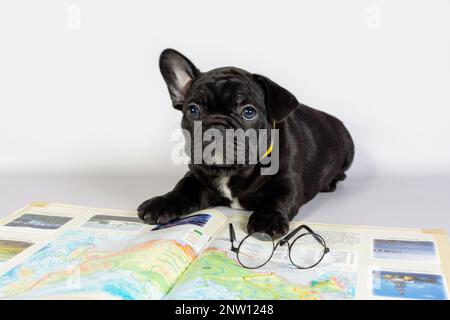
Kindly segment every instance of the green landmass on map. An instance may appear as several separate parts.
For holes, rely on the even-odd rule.
[[[85,295],[90,294],[102,294],[121,299],[161,299],[169,290],[183,271],[195,257],[194,251],[188,246],[182,245],[172,240],[144,240],[139,243],[133,243],[127,244],[127,235],[119,235],[99,234],[75,230],[70,230],[35,253],[23,263],[0,276],[0,298],[32,298],[73,294]]]
[[[350,286],[348,282],[340,282],[337,275],[327,274],[303,284],[292,283],[273,272],[252,270],[244,268],[227,256],[225,252],[217,249],[208,249],[190,265],[166,298],[175,299],[214,299],[219,298],[240,299],[323,299],[330,296],[341,299],[348,299],[354,296],[354,288]]]

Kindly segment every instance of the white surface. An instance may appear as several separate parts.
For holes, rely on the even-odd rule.
[[[180,114],[171,108],[168,92],[158,69],[158,55],[165,47],[173,47],[186,54],[202,70],[229,65],[233,65],[266,75],[290,90],[304,103],[336,115],[344,121],[355,139],[357,150],[354,175],[367,174],[383,177],[390,174],[435,174],[450,173],[450,125],[450,0],[342,0],[299,1],[233,0],[222,2],[205,0],[143,1],[80,0],[74,1],[0,1],[0,171],[21,173],[37,171],[85,173],[181,175],[185,168],[170,164],[170,134],[180,123]]]
[[[340,185],[335,193],[322,193],[301,209],[299,215],[295,218],[311,222],[341,224],[409,227],[426,228],[445,228],[450,234],[450,177],[420,178],[414,178],[406,179],[402,178],[381,180],[373,179],[363,179],[350,177]],[[45,201],[62,202],[80,205],[118,209],[135,209],[141,202],[149,197],[165,193],[173,187],[177,179],[158,179],[147,176],[136,177],[128,176],[0,176],[0,216],[4,216],[34,201]]]
[[[158,55],[165,47],[173,47],[186,54],[202,70],[228,65],[233,65],[266,75],[290,90],[304,103],[336,115],[344,121],[355,139],[356,157],[347,181],[333,194],[322,194],[301,210],[305,220],[332,223],[450,228],[450,125],[450,0],[348,0],[294,1],[278,2],[265,0],[193,1],[113,1],[109,0],[43,1],[0,1],[0,215],[5,215],[33,201],[40,200],[104,207],[133,209],[148,197],[167,192],[187,169],[170,163],[171,148],[170,133],[179,126],[181,115],[171,108],[168,92],[158,69]]]

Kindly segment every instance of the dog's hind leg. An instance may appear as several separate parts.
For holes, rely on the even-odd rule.
[[[354,144],[352,139],[347,129],[343,125],[341,128],[341,132],[343,139],[344,156],[344,160],[339,173],[332,179],[328,185],[321,190],[321,192],[332,192],[336,190],[336,186],[339,181],[345,180],[346,176],[345,172],[351,165],[353,161],[354,157]]]

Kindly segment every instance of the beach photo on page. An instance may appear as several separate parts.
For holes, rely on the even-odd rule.
[[[19,254],[26,249],[32,245],[33,245],[33,243],[24,241],[10,240],[4,239],[0,239],[0,263],[5,262]]]
[[[4,226],[11,227],[18,227],[25,228],[42,229],[53,230],[57,229],[72,219],[73,218],[67,217],[53,216],[37,214],[25,214],[8,223]]]
[[[433,241],[419,241],[399,240],[377,239],[373,239],[373,257],[379,259],[405,260],[412,261],[433,262],[437,260],[437,255],[435,245]]]
[[[125,231],[135,231],[139,230],[144,226],[141,221],[137,218],[133,217],[129,217],[108,215],[95,215],[82,225],[82,227],[95,228],[116,230]]]
[[[439,300],[443,300],[447,299],[447,295],[444,282],[443,276],[434,274],[406,272],[398,272],[379,270],[374,270],[372,273],[372,293],[374,296],[395,298],[412,299]]]

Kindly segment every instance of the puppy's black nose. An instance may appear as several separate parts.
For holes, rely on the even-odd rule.
[[[222,131],[222,130],[229,129],[235,129],[235,124],[232,118],[228,116],[219,114],[212,114],[214,115],[210,115],[203,120],[203,127],[206,131],[209,128],[215,128]]]
[[[212,124],[207,127],[204,127],[204,131],[211,130],[213,130],[217,132],[217,133],[219,132],[223,134],[225,137],[226,129],[233,129],[231,128],[227,128],[225,125],[221,124]]]
[[[226,138],[226,130],[227,128],[223,125],[211,125],[207,127],[204,127],[204,133],[203,131],[204,137],[203,146],[205,147],[206,146],[213,142],[218,143],[220,141],[224,142]]]

